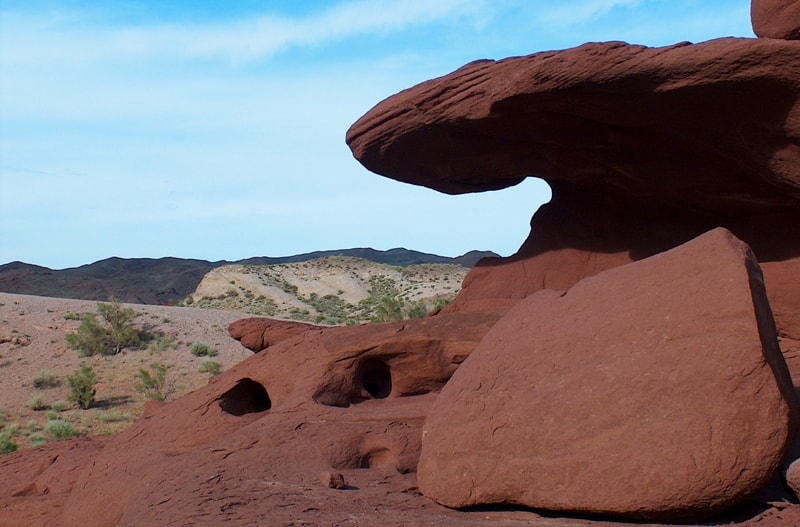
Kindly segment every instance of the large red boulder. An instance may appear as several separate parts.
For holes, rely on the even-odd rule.
[[[543,509],[671,521],[699,520],[738,503],[759,490],[777,471],[789,445],[792,428],[797,425],[797,399],[781,352],[758,264],[746,245],[721,228],[668,252],[584,279],[565,294],[551,290],[541,291],[516,304],[490,331],[445,387],[429,412],[424,428],[418,478],[422,493],[449,507],[512,503]]]
[[[800,1],[796,0],[751,0],[751,20],[754,33],[759,37],[778,39],[800,39]]]

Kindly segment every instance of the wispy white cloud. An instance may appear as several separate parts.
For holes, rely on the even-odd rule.
[[[576,24],[581,24],[606,15],[612,10],[616,8],[629,8],[639,6],[643,0],[577,0],[579,1],[552,3],[546,6],[541,6],[538,15],[543,22],[560,26],[568,26]]]
[[[476,15],[481,11],[482,0],[407,0],[400,2],[389,0],[362,0],[338,4],[305,17],[293,18],[266,14],[235,21],[210,22],[202,24],[174,24],[154,23],[120,26],[96,25],[95,19],[73,12],[52,12],[42,17],[41,13],[7,12],[1,14],[6,52],[2,52],[3,61],[8,62],[89,62],[123,58],[134,59],[150,58],[205,59],[220,59],[236,62],[266,59],[290,48],[314,45],[360,35],[398,31],[411,26],[421,26],[437,21]]]

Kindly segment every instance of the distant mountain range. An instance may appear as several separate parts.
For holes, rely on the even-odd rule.
[[[229,264],[264,265],[303,262],[328,256],[347,256],[361,258],[379,263],[402,266],[429,263],[445,263],[471,267],[483,257],[498,255],[490,251],[472,251],[455,258],[441,256],[400,248],[383,251],[367,248],[320,251],[284,257],[256,257],[235,261],[210,261],[167,257],[158,259],[142,258],[126,259],[114,257],[78,267],[60,270],[19,262],[0,265],[0,292],[24,294],[52,297],[105,301],[113,297],[123,302],[158,305],[177,303],[193,293],[204,276],[213,269]]]

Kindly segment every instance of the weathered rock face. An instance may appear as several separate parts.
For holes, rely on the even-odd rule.
[[[754,33],[759,37],[778,39],[800,39],[800,2],[796,0],[751,0],[751,20]]]
[[[391,480],[394,487],[411,485],[406,475],[415,471],[420,448],[421,426],[433,398],[496,319],[482,314],[458,314],[405,322],[336,328],[313,328],[273,341],[272,345],[212,381],[207,387],[160,408],[153,408],[131,428],[113,438],[88,466],[67,500],[57,526],[164,525],[171,518],[200,518],[208,524],[252,525],[262,523],[274,524],[281,516],[272,509],[290,502],[294,508],[319,485],[319,475],[326,471],[348,471],[347,481],[361,486],[369,468],[373,477]],[[356,496],[339,498],[337,508],[377,497],[368,490]],[[258,506],[240,506],[258,501]],[[40,485],[34,477],[30,485]]]
[[[759,266],[747,247],[724,229],[718,229],[671,251],[587,278],[565,293],[544,290],[516,304],[491,330],[442,391],[428,415],[424,428],[418,479],[422,493],[450,507],[497,503],[515,503],[537,508],[673,521],[699,519],[736,503],[758,490],[776,472],[787,447],[797,400],[777,340]]]
[[[752,247],[764,269],[770,298],[782,335],[799,331],[793,321],[800,315],[800,286],[795,278],[800,262],[800,243],[795,230],[800,221],[800,41],[725,38],[700,44],[650,48],[617,43],[588,44],[573,49],[494,61],[477,61],[443,77],[420,84],[383,101],[352,126],[346,138],[355,156],[369,169],[389,177],[454,194],[508,187],[531,175],[545,179],[551,186],[553,199],[533,216],[531,236],[512,258],[483,260],[466,279],[461,293],[447,311],[506,310],[518,300],[543,288],[566,290],[586,276],[672,248],[720,225],[728,228]]]

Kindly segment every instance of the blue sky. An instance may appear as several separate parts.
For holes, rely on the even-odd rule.
[[[549,198],[549,188],[533,177],[516,187],[496,192],[451,197],[370,174],[353,158],[343,139],[349,126],[378,102],[402,89],[449,72],[474,59],[504,57],[572,47],[588,41],[620,40],[653,46],[727,36],[752,37],[748,0],[615,0],[191,1],[0,1],[0,263],[19,260],[55,268],[73,267],[109,257],[180,257],[213,260],[287,255],[318,250],[369,246],[379,249],[403,247],[455,257],[473,248],[511,255],[528,235],[530,215]]]

